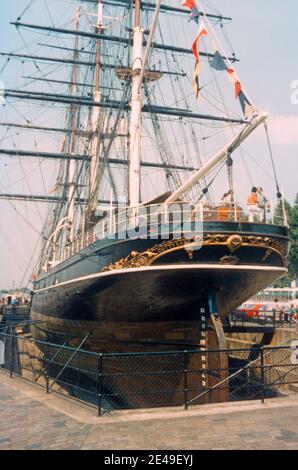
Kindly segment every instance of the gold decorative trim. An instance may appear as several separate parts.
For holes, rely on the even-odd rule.
[[[208,246],[215,245],[226,246],[229,250],[232,256],[225,256],[218,261],[223,264],[237,264],[238,259],[232,255],[242,247],[253,247],[266,249],[263,259],[264,262],[274,252],[285,261],[286,255],[283,246],[271,237],[261,236],[241,236],[237,234],[231,235],[211,234],[204,235],[202,246]],[[197,243],[195,238],[191,240],[180,238],[181,239],[169,240],[158,244],[143,252],[132,251],[126,258],[123,258],[116,262],[110,264],[101,270],[101,272],[108,272],[108,271],[142,267],[146,266],[150,266],[163,256],[184,249],[192,260],[194,256],[194,247]]]
[[[264,236],[239,236],[238,234],[232,235],[213,234],[209,234],[204,236],[204,245],[227,245],[229,249],[233,252],[237,250],[243,246],[250,246],[266,248],[274,251],[284,258],[285,258],[287,254],[284,248],[277,240],[272,237]]]
[[[181,249],[190,244],[186,239],[182,238],[175,240],[170,240],[154,246],[148,250],[141,253],[134,251],[130,253],[127,257],[109,265],[102,269],[102,272],[110,271],[113,270],[147,266],[151,265],[154,261],[166,253],[172,252]]]

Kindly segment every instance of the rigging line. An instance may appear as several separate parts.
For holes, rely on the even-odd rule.
[[[181,185],[181,181],[180,176],[178,172],[173,172],[173,175],[174,183],[177,184]],[[173,94],[176,101],[177,101],[177,98],[175,88],[173,84],[173,77],[169,77]],[[158,24],[158,30],[162,43],[163,45],[164,43],[164,39],[162,30],[160,24]],[[169,125],[174,137],[175,142],[177,142],[176,137],[176,132],[175,132],[173,127],[173,123],[169,121]],[[164,56],[166,63],[169,68],[170,65],[169,59],[168,55],[169,55],[165,50],[164,55]],[[165,104],[165,101],[164,96],[161,90],[160,84],[158,82],[157,86],[159,90],[159,92],[164,104]],[[179,151],[178,147],[178,152],[180,157],[183,163],[183,154]],[[170,147],[167,139],[166,138],[167,142],[167,147],[171,148]],[[174,53],[170,55],[174,58],[174,57]],[[173,161],[173,157],[171,154],[170,159],[171,157]],[[174,59],[174,63],[175,63],[175,59]],[[155,103],[156,105],[156,101],[155,99]],[[165,135],[165,131],[163,131],[164,133]]]
[[[41,170],[41,166],[40,161],[38,158],[39,168],[40,174],[43,185],[43,188],[46,193],[46,188],[43,174]],[[29,101],[28,105],[30,116],[30,122],[32,122],[32,108]],[[36,131],[33,131],[34,135],[34,145],[37,153],[37,146]],[[38,207],[36,206],[38,213],[39,213]],[[24,72],[24,64],[23,66],[23,74]]]
[[[23,166],[22,161],[19,157],[19,166],[24,177],[25,182],[26,182],[27,187],[29,190],[30,194],[34,194],[32,192],[31,186],[30,186],[26,172],[25,173]],[[42,217],[38,206],[36,202],[34,203],[37,211],[37,213],[41,221],[42,221]],[[13,147],[17,148],[13,139],[12,145],[13,143]]]
[[[0,75],[1,75],[10,61],[10,60],[9,56],[6,61],[2,67],[1,67],[0,71]]]
[[[48,7],[47,1],[45,0],[44,0],[44,4],[47,11],[50,22],[52,25],[52,27],[56,27],[55,26],[52,16]],[[55,36],[58,42],[59,43],[64,46],[64,43],[60,35],[59,37],[58,34],[53,35]]]
[[[25,178],[23,177],[16,180],[15,179],[12,183],[8,183],[7,185],[7,180],[4,185],[4,183],[1,179],[0,183],[4,188],[6,188],[6,191],[10,191],[10,187],[12,186],[13,187],[22,182],[25,181]],[[30,176],[35,175],[39,170],[37,166],[30,171]],[[10,173],[8,173],[5,175],[3,175],[3,179],[7,179],[11,175],[15,173],[15,171],[13,168]]]
[[[30,0],[28,5],[25,8],[21,14],[17,19],[16,21],[20,21],[28,10],[32,5],[33,4],[35,0]]]
[[[172,131],[176,145],[177,143],[176,126],[174,128],[173,124],[173,120],[169,120],[169,125]],[[171,86],[174,97],[176,102],[179,102],[176,92],[172,77],[170,77]],[[186,137],[185,128],[184,123],[180,123],[182,122],[178,120],[177,121],[179,124],[180,131],[183,135],[185,139]],[[184,153],[184,151],[177,146],[177,150],[179,154],[179,156],[183,164],[185,164]],[[163,99],[164,105],[165,103],[164,97],[163,95],[160,84],[158,83],[157,87],[158,85],[159,92]],[[189,106],[185,96],[181,99],[184,100],[184,101],[186,105],[186,109],[189,109]],[[175,80],[180,84],[180,80],[179,79]],[[186,147],[188,146],[188,142],[185,143]],[[167,62],[168,64],[168,58],[166,58]],[[181,88],[180,86],[180,91],[182,91]]]
[[[45,72],[38,77],[23,77],[25,78],[29,78],[35,81],[39,79],[42,80],[46,80],[46,79],[50,74],[58,72],[60,70],[64,69],[64,64],[59,64],[54,68],[50,68],[53,64],[49,65],[49,67],[50,70],[47,72]],[[32,72],[33,74],[35,73],[33,72]],[[39,72],[40,74],[40,71]]]
[[[224,128],[218,131],[213,133],[213,134],[206,136],[202,136],[202,140],[205,141],[210,139],[211,137],[211,139],[216,136],[223,134],[224,134],[227,128],[227,127]]]
[[[30,267],[32,266],[32,274],[33,273],[34,273],[37,267],[38,263],[38,259],[35,261],[33,267],[32,264],[33,264],[34,256],[37,251],[40,240],[38,239],[34,247],[32,252],[32,256],[31,256],[26,269],[23,275],[20,285],[22,286],[25,281],[26,276],[27,277]],[[28,288],[30,281],[31,283],[31,278],[29,277],[26,284],[26,288]]]
[[[193,144],[198,157],[199,163],[202,167],[202,162],[200,153],[200,149],[196,138],[194,130],[194,126],[192,122],[189,123],[189,124],[192,137]],[[190,107],[188,101],[188,97],[189,99],[190,95],[186,96],[184,94],[184,101],[187,108],[189,109]],[[177,81],[181,92],[183,95],[183,88],[181,82],[182,81],[178,79]]]
[[[225,99],[224,98],[223,94],[218,81],[218,77],[215,71],[211,70],[211,74],[213,75],[216,89],[219,96],[219,99],[211,94],[209,91],[205,90],[206,91],[202,94],[203,99],[208,103],[214,108],[218,110],[223,114],[225,114],[228,116],[235,117],[236,115],[239,120],[239,115],[237,115],[233,112],[232,114],[228,109],[228,107]],[[218,105],[211,103],[213,102],[207,99],[204,95],[205,92],[208,95],[223,106],[224,110],[223,110],[217,106]]]
[[[232,62],[229,57],[226,53],[225,49],[222,44],[215,32],[214,29],[211,24],[206,13],[203,8],[201,8],[204,16],[210,29],[211,33],[215,39],[216,42],[219,47],[225,56],[230,68],[233,68],[233,66]],[[252,99],[251,99],[247,90],[243,83],[242,86],[242,87],[250,102],[253,103]],[[240,80],[242,84],[242,82],[239,77],[239,81]]]
[[[238,150],[241,148],[244,153],[260,168],[270,179],[274,181],[274,177],[261,165],[259,161],[254,158],[244,147],[239,147]]]
[[[253,187],[254,181],[251,174],[245,157],[243,153],[243,149],[241,148],[238,149],[247,174],[250,184],[251,187]]]
[[[47,238],[40,234],[40,231],[33,226],[26,217],[24,217],[22,213],[18,211],[18,210],[10,200],[7,200],[7,202],[11,205],[14,210],[26,223],[39,237],[45,240],[47,240]]]
[[[7,135],[9,132],[10,128],[8,126],[5,130],[5,132],[3,136],[1,137],[0,142],[1,143],[10,138],[12,136],[8,135],[7,137]]]
[[[171,150],[166,134],[160,123],[156,114],[152,111],[154,118],[152,121],[152,125],[156,136],[159,153],[163,163],[167,165],[175,160],[173,157],[172,152],[170,155]],[[177,172],[167,169],[166,172],[166,176],[168,177],[170,176],[173,180],[175,187],[180,185],[181,181],[179,176]],[[145,88],[146,92],[146,96],[149,107],[152,106],[150,94],[147,85]],[[174,138],[176,143],[176,136],[173,131]]]
[[[26,182],[29,189],[31,192],[31,189],[29,185],[26,173],[24,170],[23,165],[22,166],[21,161],[18,161],[19,165],[21,168],[23,174],[23,178],[22,180]],[[36,203],[35,205],[37,210],[37,212],[40,217],[41,218],[38,207],[37,208]],[[13,144],[15,147],[15,144],[13,136],[12,137]]]
[[[108,159],[109,155],[113,142],[117,127],[119,123],[119,120],[123,111],[123,106],[128,97],[129,89],[129,83],[127,82],[126,86],[123,91],[122,97],[117,113],[114,125],[112,131],[110,140],[106,147],[104,144],[102,145],[103,155],[105,161],[102,166],[101,170],[98,174],[96,184],[96,188],[93,195],[90,195],[91,203],[92,204],[88,207],[92,207],[94,200],[97,196],[98,188],[106,167],[108,168],[108,172],[112,185],[114,196],[117,201],[117,192],[114,180],[112,174],[110,166],[108,163]],[[97,151],[96,149],[98,155],[100,148],[100,140],[98,140]],[[111,110],[109,114],[109,118],[110,120],[113,114]]]
[[[279,195],[280,195],[280,189],[278,180],[277,176],[276,167],[274,159],[272,147],[270,138],[269,133],[268,125],[266,121],[264,124],[264,126],[268,144],[270,157],[273,169],[275,182],[278,194]],[[279,196],[277,197],[281,198]]]
[[[202,152],[200,152],[200,156],[201,166],[203,165],[203,157],[201,156],[203,152],[204,158],[205,159],[207,155],[207,152],[206,143],[203,138],[203,133],[202,126],[200,123],[198,126],[199,132],[201,139],[200,145],[202,150]],[[207,198],[210,202],[210,197],[212,197],[213,196],[212,191],[210,196],[210,192],[208,192],[207,194]],[[208,179],[206,175],[203,180],[203,182],[207,187],[207,183]],[[199,147],[199,151],[200,149],[199,145],[197,142],[197,146]]]
[[[219,18],[222,18],[223,16],[219,10],[210,2],[209,2],[206,0],[202,0],[205,5],[209,8],[215,12],[215,14],[219,16]]]
[[[24,45],[26,50],[28,51],[30,55],[33,55],[25,40],[24,39],[22,34],[18,27],[17,30],[17,31]],[[41,75],[41,77],[44,77],[43,73],[36,61],[36,60],[33,59],[32,61],[36,68],[39,72]],[[49,83],[50,88],[54,91],[55,91],[52,85],[52,84]]]
[[[169,141],[169,139],[167,136],[166,126],[164,124],[160,124],[160,128],[163,133],[163,137],[166,142],[166,147],[168,147],[164,149],[165,153],[165,160],[169,162],[170,163],[175,161],[175,159],[172,153],[171,154],[167,159],[167,149],[167,148],[171,148]],[[170,120],[162,119],[159,121],[162,123],[167,123],[168,127],[170,128],[172,133],[172,137],[177,145],[177,134],[176,132],[173,124],[174,120]],[[165,105],[165,100],[159,83],[157,85],[161,99]],[[183,163],[183,154],[180,152],[178,147],[175,148],[178,150],[179,156]],[[178,183],[181,184],[180,179],[180,178],[176,172],[172,172],[175,174],[176,181],[178,178]],[[173,89],[172,79],[170,79],[172,90],[174,94],[174,87]],[[155,97],[154,103],[156,104],[157,100]],[[179,122],[179,120],[178,120],[174,122]],[[150,98],[149,100],[149,105],[150,103]]]
[[[235,56],[236,56],[236,54],[227,32],[222,21],[219,22],[223,35],[225,38],[227,44],[230,49],[232,55]]]
[[[236,114],[235,112],[228,111],[227,105],[226,105],[224,99],[223,102],[221,101],[215,96],[205,89],[201,94],[202,98],[215,109],[219,111],[220,113],[224,114],[224,111],[228,117],[236,119],[241,119],[241,118],[240,114]],[[221,104],[223,104],[225,111],[210,100],[205,96],[205,94],[210,96],[212,99]],[[218,83],[215,81],[216,86],[218,91],[220,90]]]
[[[4,241],[7,245],[9,251],[12,251],[13,255],[12,259],[14,260],[22,271],[26,265],[26,261],[23,255],[24,250],[20,250],[20,249],[10,235],[9,233],[8,235],[4,229],[4,223],[0,228],[0,234],[4,240]],[[3,264],[3,260],[2,258],[2,262]],[[1,245],[2,247],[2,242]]]
[[[204,96],[205,93],[209,95],[216,101],[221,104],[224,103],[224,104],[226,111],[226,115],[228,118],[235,119],[241,119],[241,116],[233,112],[228,112],[228,110],[223,99],[223,101],[221,101],[206,90],[202,91],[202,88],[200,88],[201,96],[203,99],[215,109],[219,111],[219,112],[223,114],[223,110],[217,106],[211,101],[206,98],[206,96]],[[217,78],[216,77],[212,80],[212,82],[214,81],[217,85],[218,88]],[[191,81],[190,77],[187,76],[187,79],[190,84],[191,82]]]
[[[226,158],[223,163],[222,161],[218,166],[214,168],[214,171],[217,170],[216,174],[214,176],[203,190],[199,196],[198,200],[196,201],[198,202],[206,196],[208,195],[209,189],[213,184],[215,180],[219,175],[223,169],[226,165]]]

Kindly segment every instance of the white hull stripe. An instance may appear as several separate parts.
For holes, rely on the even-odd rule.
[[[284,268],[265,266],[245,265],[241,266],[198,264],[182,264],[180,265],[174,265],[152,266],[137,268],[131,268],[119,270],[114,270],[107,272],[102,272],[74,279],[53,285],[42,289],[34,290],[34,293],[41,292],[56,288],[58,287],[89,280],[118,275],[122,275],[132,273],[155,271],[166,271],[199,270],[210,270],[233,271],[237,272],[238,271],[267,272],[273,272],[282,275],[288,272],[286,268]]]

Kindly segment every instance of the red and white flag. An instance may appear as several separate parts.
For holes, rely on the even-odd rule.
[[[238,77],[234,69],[232,68],[227,68],[228,76],[231,83],[234,84],[235,84],[238,80],[239,82]]]
[[[229,79],[231,83],[235,85],[235,92],[236,98],[238,98],[242,90],[242,86],[240,82],[237,74],[233,68],[228,68],[227,70]]]
[[[201,22],[197,36],[192,46],[192,51],[194,56],[197,62],[198,60],[198,63],[200,59],[199,56],[199,52],[198,48],[200,41],[203,36],[208,35],[208,31],[203,22]]]
[[[195,4],[195,0],[183,0],[182,3],[182,7],[188,8],[188,9],[192,10],[194,8]]]
[[[204,36],[208,35],[208,31],[203,22],[201,22],[197,36],[192,46],[192,51],[194,56],[196,60],[193,79],[193,86],[196,98],[198,98],[200,89],[199,84],[199,77],[200,66],[199,45],[200,41]]]

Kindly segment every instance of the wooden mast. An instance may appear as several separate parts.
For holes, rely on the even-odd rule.
[[[130,133],[129,174],[129,205],[132,207],[138,207],[140,200],[140,172],[141,150],[141,122],[142,100],[142,92],[140,89],[140,76],[143,63],[143,37],[144,31],[141,26],[141,0],[135,0],[135,12],[133,36],[132,66],[131,87],[131,99],[130,106],[131,110],[130,123]]]
[[[74,235],[74,218],[75,196],[76,179],[77,167],[77,163],[75,159],[71,158],[69,162],[67,181],[68,186],[67,209],[68,226],[67,229],[67,242],[69,243],[73,241]],[[70,155],[75,155],[76,132],[77,104],[73,103],[71,107],[71,125],[70,148]],[[72,80],[72,95],[75,97],[77,93],[77,66],[75,63],[73,67]],[[79,8],[76,15],[75,20],[75,31],[78,31],[81,11],[81,8]],[[75,40],[74,55],[74,61],[78,60],[78,36]]]
[[[90,205],[89,210],[92,215],[96,209],[96,203],[97,199],[96,195],[97,189],[99,166],[99,131],[99,124],[101,111],[100,107],[94,107],[92,113],[92,136],[91,153],[90,176]],[[102,45],[101,37],[98,37],[96,47],[96,55],[95,76],[93,98],[94,103],[100,103],[101,101],[100,73],[101,69],[101,43]],[[96,31],[99,36],[102,33],[103,27],[103,9],[102,0],[98,0],[98,7]]]

